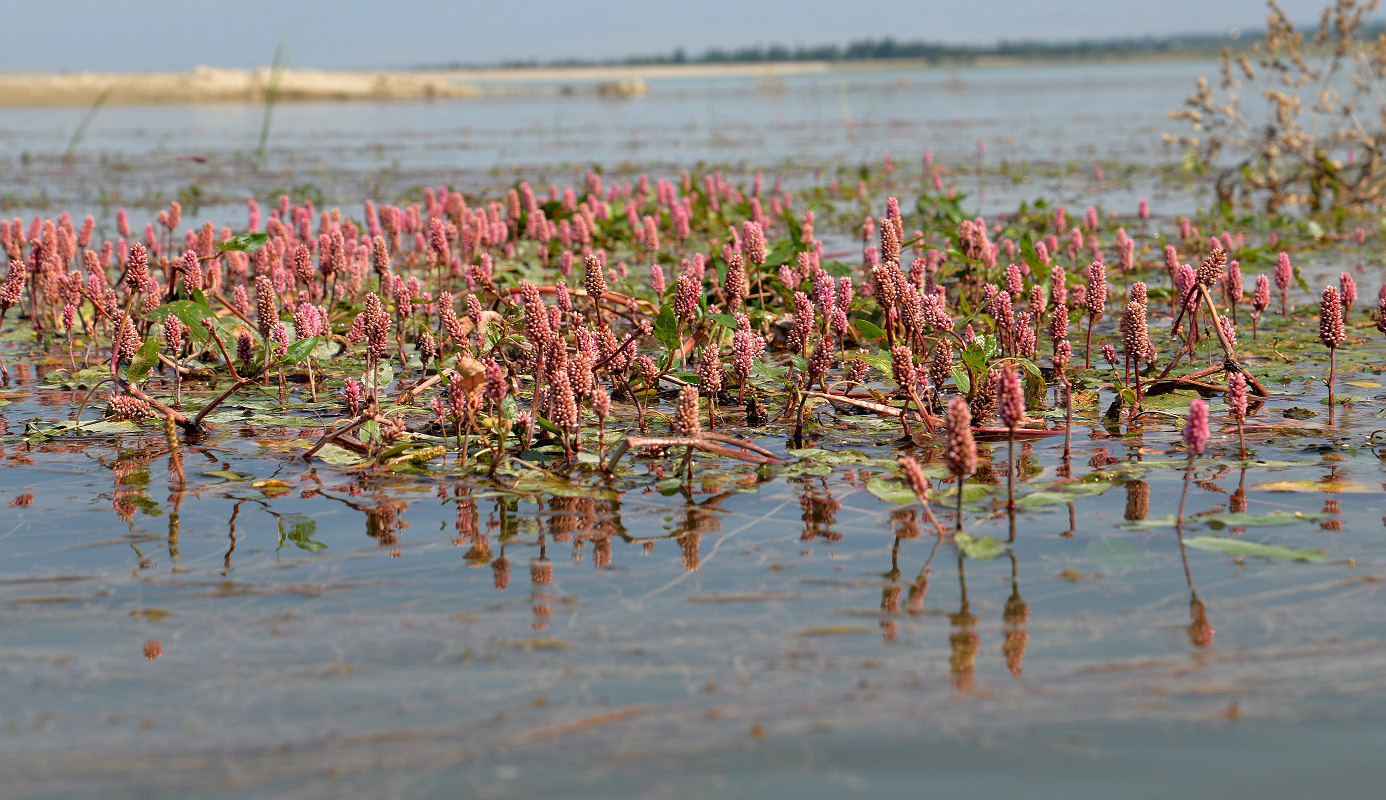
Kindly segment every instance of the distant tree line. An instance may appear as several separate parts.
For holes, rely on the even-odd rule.
[[[902,59],[935,63],[965,63],[989,57],[1064,59],[1181,53],[1218,53],[1225,45],[1242,50],[1264,39],[1264,30],[1244,30],[1237,40],[1230,40],[1226,33],[1196,33],[1177,35],[1074,40],[1067,41],[1003,40],[991,45],[964,45],[916,40],[901,40],[891,37],[861,39],[844,44],[797,45],[757,44],[734,48],[713,47],[692,55],[680,46],[667,53],[605,59],[527,59],[507,60],[498,65],[505,67],[569,67],[574,66],[763,63],[804,61],[861,62]],[[1368,26],[1370,35],[1379,35],[1386,25],[1378,21]],[[495,66],[488,64],[465,64],[454,62],[446,67]]]

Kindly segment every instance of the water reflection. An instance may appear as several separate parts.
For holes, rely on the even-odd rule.
[[[1148,519],[1151,495],[1150,483],[1141,479],[1132,479],[1125,482],[1126,504],[1123,518],[1128,521],[1142,521]]]
[[[1186,545],[1200,516],[1280,500],[1276,506],[1332,515],[1301,527],[1337,531],[1352,511],[1350,497],[1268,496],[1241,464],[1197,463],[1198,496],[1182,537],[1158,525],[1172,511],[1168,490],[1179,472],[1152,467],[1134,473],[1106,468],[1131,461],[1113,439],[1073,448],[1079,482],[1114,486],[1105,496],[1081,494],[1003,515],[992,493],[969,500],[968,533],[1000,539],[1013,530],[1014,544],[986,557],[966,558],[950,536],[938,536],[917,504],[883,505],[866,490],[885,469],[864,464],[780,480],[702,472],[696,482],[661,495],[658,490],[617,492],[599,479],[548,494],[399,475],[345,472],[240,458],[223,442],[169,447],[153,436],[108,449],[89,448],[101,497],[90,513],[119,519],[147,586],[156,580],[158,565],[184,577],[216,572],[275,594],[291,569],[326,584],[337,574],[365,575],[372,592],[407,593],[412,614],[428,606],[428,591],[399,576],[443,576],[452,615],[461,609],[493,639],[531,636],[560,649],[614,634],[581,628],[595,615],[575,613],[581,607],[609,609],[693,575],[681,585],[707,595],[746,593],[739,605],[679,607],[688,597],[669,591],[653,617],[683,625],[739,626],[753,620],[759,657],[775,657],[786,633],[800,627],[867,635],[872,657],[887,662],[911,652],[919,684],[977,706],[1013,688],[1053,687],[1057,651],[1073,643],[1085,665],[1106,663],[1133,648],[1142,656],[1198,659],[1215,648],[1214,617],[1231,614],[1226,581],[1197,590],[1194,576],[1221,558]],[[1084,602],[1144,604],[1177,584],[1179,571],[1185,579],[1175,611],[1155,603],[1139,613],[1152,629],[1174,629],[1172,636],[1115,637],[1109,646],[1083,642],[1070,623]],[[1017,461],[1017,478],[1048,480],[1057,472],[1056,443],[1027,443]],[[1349,463],[1331,463],[1299,472],[1321,483],[1351,485]],[[861,638],[823,636],[806,652],[856,655]],[[27,513],[46,502],[42,491],[15,489],[11,509]],[[631,638],[663,642],[675,653],[686,643],[649,626]],[[124,641],[129,655],[161,634],[141,629]],[[1246,632],[1223,630],[1223,651],[1235,652]],[[1112,543],[1113,566],[1094,558],[1097,541]],[[842,625],[843,613],[870,616],[867,625]],[[1000,483],[998,471],[982,470],[977,484]],[[565,665],[587,657],[554,653],[550,657]],[[831,543],[830,557],[814,552],[814,542]],[[52,442],[31,456],[72,446]],[[1235,537],[1260,528],[1215,530]],[[1119,522],[1150,524],[1122,532]],[[1051,566],[1087,558],[1071,570]],[[1113,615],[1093,614],[1100,629]],[[921,448],[926,465],[938,456]],[[757,495],[743,491],[760,481]]]
[[[1206,606],[1200,599],[1194,586],[1182,531],[1176,531],[1182,565],[1190,598],[1189,604],[1191,621],[1186,630],[1191,644],[1197,648],[1204,648],[1212,644],[1215,631],[1208,619]]]
[[[951,632],[949,637],[950,651],[949,663],[953,686],[958,692],[970,692],[974,687],[974,677],[977,655],[980,645],[980,638],[975,629],[977,618],[971,613],[968,599],[964,556],[960,553],[957,558],[957,565],[959,585],[959,606],[957,611],[949,614]]]
[[[842,508],[841,503],[833,498],[826,478],[814,478],[805,476],[790,482],[800,487],[800,499],[799,504],[805,526],[801,539],[807,543],[817,539],[830,542],[841,541],[842,535],[833,530],[837,512]]]

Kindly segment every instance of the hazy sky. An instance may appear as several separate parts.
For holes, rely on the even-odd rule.
[[[1152,2],[1073,0],[979,0],[940,2],[817,0],[685,0],[676,4],[654,0],[537,0],[481,3],[464,0],[189,0],[38,0],[13,4],[3,16],[8,35],[0,49],[0,71],[182,71],[198,65],[251,67],[270,64],[277,43],[286,32],[291,66],[329,68],[401,67],[422,64],[493,62],[509,59],[596,58],[667,52],[680,45],[693,55],[710,48],[761,44],[821,44],[883,36],[955,43],[992,43],[1001,39],[1068,39],[1214,31],[1263,26],[1267,7],[1261,0],[1167,0]],[[1326,0],[1282,0],[1282,6],[1295,22],[1314,22]]]

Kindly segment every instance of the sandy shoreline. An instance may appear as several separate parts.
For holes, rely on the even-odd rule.
[[[279,101],[463,99],[498,94],[533,93],[594,93],[612,96],[631,96],[645,93],[649,78],[766,77],[831,71],[833,66],[825,62],[798,62],[794,63],[743,65],[669,65],[562,68],[389,71],[344,71],[284,69],[279,77]],[[214,103],[264,103],[272,82],[271,69],[233,69],[200,67],[186,73],[83,73],[61,74],[15,73],[0,75],[0,107],[49,106],[90,106],[106,93],[105,103],[115,105]]]
[[[1164,54],[1105,55],[1079,59],[1054,59],[987,56],[964,61],[928,62],[920,60],[856,61],[841,62],[811,61],[710,64],[625,65],[562,67],[393,70],[340,70],[284,69],[279,76],[279,101],[364,101],[460,99],[499,95],[595,94],[614,97],[638,96],[649,91],[649,80],[727,78],[772,79],[795,75],[841,73],[880,69],[946,71],[962,68],[1006,68],[1033,64],[1163,62],[1211,58],[1207,53],[1189,51]],[[90,106],[109,91],[104,103],[115,105],[227,103],[264,103],[273,76],[270,68],[244,69],[200,67],[186,73],[0,73],[0,108],[32,106]]]

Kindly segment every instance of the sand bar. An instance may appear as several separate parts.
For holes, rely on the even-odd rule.
[[[283,69],[278,76],[279,101],[460,99],[499,94],[592,93],[620,97],[644,94],[649,79],[729,77],[772,78],[785,75],[832,71],[833,66],[822,61],[766,64],[688,65],[392,71],[354,71]],[[275,76],[270,68],[246,69],[199,67],[187,73],[16,73],[0,75],[0,107],[47,106],[90,106],[107,92],[104,102],[111,105],[219,103],[264,103]]]

